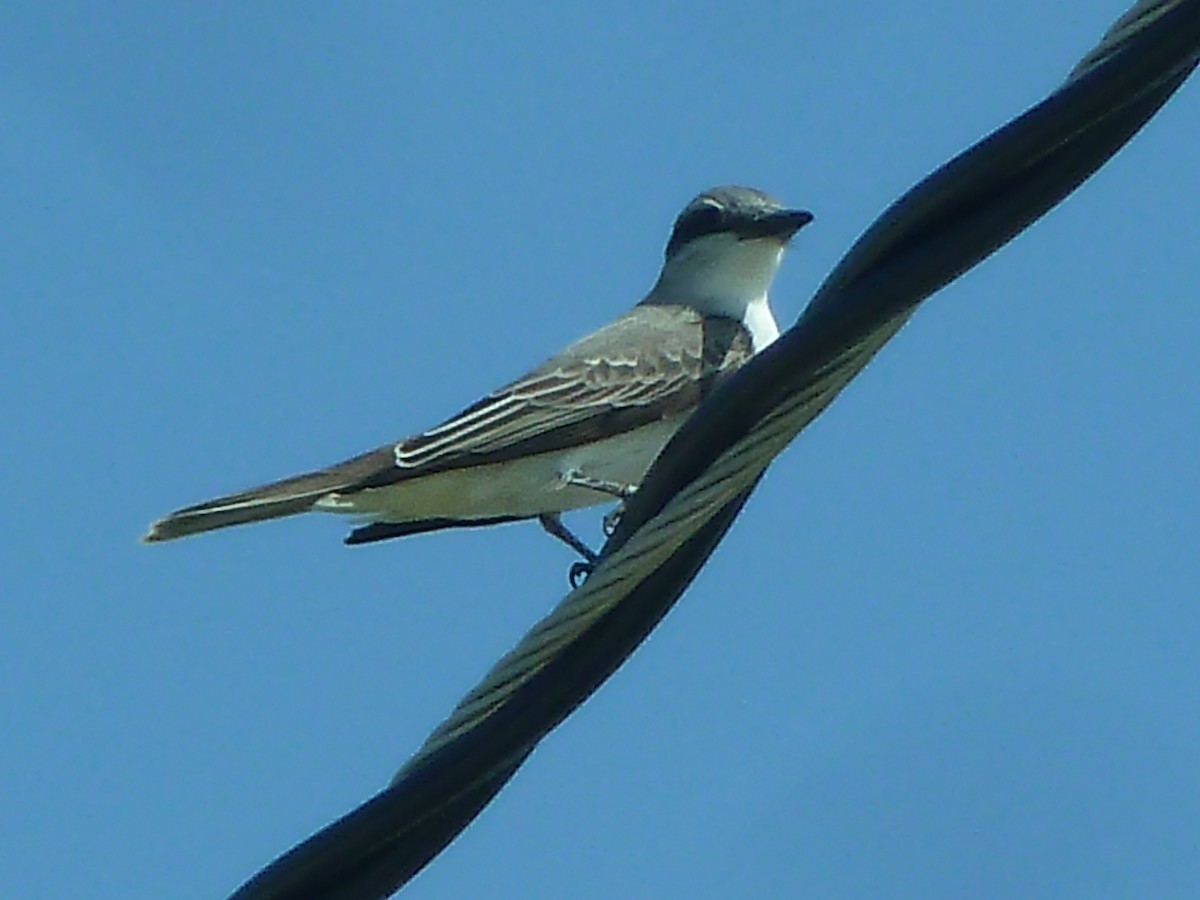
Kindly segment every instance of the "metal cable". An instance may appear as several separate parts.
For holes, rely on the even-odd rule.
[[[666,613],[711,553],[772,459],[820,412],[906,322],[920,301],[994,251],[1068,194],[1128,140],[1190,74],[1200,53],[1200,0],[1142,0],[1119,19],[1050,97],[941,168],[885,211],[853,246],[821,287],[795,326],[708,399],[664,450],[626,511],[592,575],[528,633],[457,706],[381,793],[271,864],[236,892],[235,898],[383,897],[404,884],[464,828],[516,771],[541,739],[615,670]]]

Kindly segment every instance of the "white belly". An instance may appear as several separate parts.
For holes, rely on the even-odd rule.
[[[686,417],[678,416],[617,437],[555,453],[548,453],[492,465],[452,470],[346,495],[332,495],[316,503],[316,509],[361,516],[374,521],[401,522],[438,518],[477,519],[504,517],[528,517],[614,502],[613,496],[568,484],[563,477],[572,471],[589,478],[637,487],[658,453]]]

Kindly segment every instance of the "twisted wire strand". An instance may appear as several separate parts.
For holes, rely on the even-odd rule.
[[[880,325],[816,369],[807,380],[758,421],[748,433],[724,451],[708,469],[671,499],[668,504],[611,554],[605,554],[584,584],[570,593],[517,643],[452,710],[390,782],[396,784],[458,737],[475,728],[567,646],[629,594],[629,586],[643,580],[693,536],[727,503],[754,484],[773,460],[844,388],[913,314],[911,308]],[[1186,0],[1141,0],[1110,26],[1099,43],[1076,64],[1056,91],[1061,91],[1119,53],[1133,36]]]
[[[546,616],[470,691],[382,792],[272,862],[234,893],[239,900],[302,898],[319,890],[344,899],[385,897],[411,879],[485,807],[544,736],[618,666],[672,604],[706,559],[771,461],[825,407],[907,321],[918,302],[1001,246],[1074,189],[1132,136],[1187,77],[1200,55],[1200,0],[1141,0],[1116,22],[1046,101],[949,162],[886,210],[845,255],[801,316],[800,324],[758,356],[700,408],[652,468],[590,578]]]
[[[639,582],[683,545],[724,506],[752,485],[785,447],[824,409],[910,317],[910,310],[834,356],[827,365],[815,371],[803,387],[787,397],[742,438],[725,450],[703,474],[684,488],[658,513],[612,554],[603,557],[593,573],[520,640],[461,701],[392,779],[393,784],[462,734],[474,728],[570,643],[629,594],[628,583]]]

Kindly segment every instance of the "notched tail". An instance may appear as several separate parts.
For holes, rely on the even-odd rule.
[[[161,542],[221,528],[295,515],[311,510],[318,500],[332,493],[352,488],[365,477],[391,461],[392,453],[389,447],[367,453],[329,468],[293,477],[177,510],[153,523],[142,539],[146,543]]]

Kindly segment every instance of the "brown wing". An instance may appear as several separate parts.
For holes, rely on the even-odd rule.
[[[144,540],[156,542],[223,527],[301,513],[331,493],[349,493],[451,469],[560,450],[624,432],[693,409],[721,378],[735,370],[753,354],[749,334],[738,321],[701,315],[686,307],[642,305],[603,329],[573,345],[537,369],[434,428],[402,442],[377,449],[329,467],[181,509],[154,523]],[[391,526],[387,536],[442,526],[434,522]]]
[[[532,372],[502,388],[443,423],[396,445],[393,464],[344,491],[375,487],[454,468],[495,463],[524,456],[557,451],[622,433],[693,409],[719,379],[735,370],[752,355],[751,337],[740,322],[720,317],[706,317],[687,306],[640,305],[608,326],[574,344]]]

